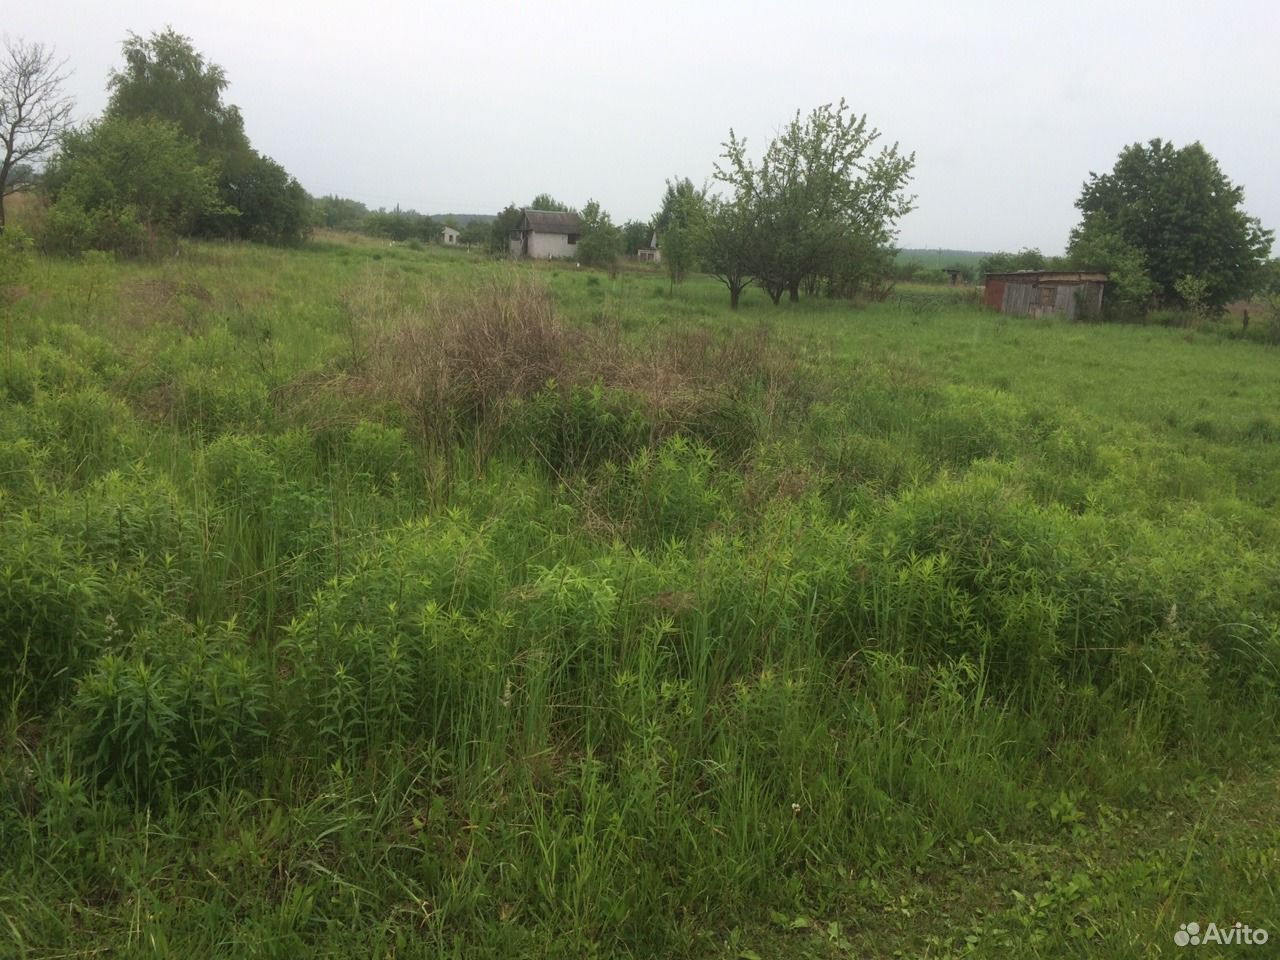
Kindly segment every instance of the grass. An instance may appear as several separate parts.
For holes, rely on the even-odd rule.
[[[1072,325],[989,315],[950,292],[914,288],[871,308],[818,300],[774,307],[760,294],[731,314],[716,283],[697,277],[672,291],[660,273],[492,263],[465,253],[325,237],[298,251],[197,244],[172,263],[37,260],[10,310],[0,388],[0,735],[0,931],[12,956],[1032,956],[1169,956],[1179,923],[1277,925],[1276,696],[1280,665],[1275,350],[1208,330]]]

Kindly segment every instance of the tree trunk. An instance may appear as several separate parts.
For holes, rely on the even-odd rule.
[[[799,301],[799,285],[798,281],[794,281],[788,286],[789,296],[789,301],[795,303]]]
[[[738,307],[741,290],[741,286],[737,284],[729,284],[730,298],[730,308],[736,310]]]

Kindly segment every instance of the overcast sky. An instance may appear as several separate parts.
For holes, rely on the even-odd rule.
[[[625,4],[571,0],[368,0],[265,0],[192,3],[175,0],[0,0],[0,28],[6,35],[53,44],[74,72],[68,85],[86,119],[103,109],[107,72],[121,64],[120,44],[130,30],[144,35],[171,25],[228,73],[227,101],[240,106],[252,144],[281,163],[313,194],[339,193],[377,207],[398,204],[425,212],[491,213],[545,191],[577,207],[594,197],[619,221],[652,215],[669,175],[706,179],[730,126],[758,152],[794,112],[844,97],[891,141],[916,154],[917,209],[900,224],[903,246],[1061,251],[1077,214],[1072,204],[1089,172],[1109,170],[1123,145],[1159,136],[1180,145],[1199,139],[1246,194],[1245,208],[1272,229],[1280,227],[1280,5],[1273,0],[1043,3],[634,0]]]

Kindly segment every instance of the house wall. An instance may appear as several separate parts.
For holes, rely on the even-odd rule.
[[[569,244],[567,234],[556,234],[540,233],[531,231],[528,240],[528,255],[533,259],[566,258],[576,256],[576,244]],[[518,242],[516,253],[520,252]]]
[[[448,227],[442,229],[441,240],[442,243],[448,245],[456,245],[459,237],[459,231]]]

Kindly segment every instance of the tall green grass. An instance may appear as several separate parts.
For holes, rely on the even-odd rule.
[[[12,358],[0,381],[0,642],[5,747],[0,764],[0,930],[21,957],[94,950],[146,956],[451,955],[717,955],[771,912],[821,911],[869,889],[867,878],[939,869],[980,836],[1034,837],[1078,820],[1080,800],[1123,807],[1175,788],[1183,776],[1247,761],[1275,730],[1280,641],[1274,440],[1266,420],[1277,399],[1271,350],[1166,331],[1013,322],[963,307],[745,304],[731,317],[702,280],[675,291],[643,272],[604,279],[561,266],[525,270],[440,254],[335,244],[297,252],[198,246],[176,267],[40,261],[28,295],[14,304]]]

